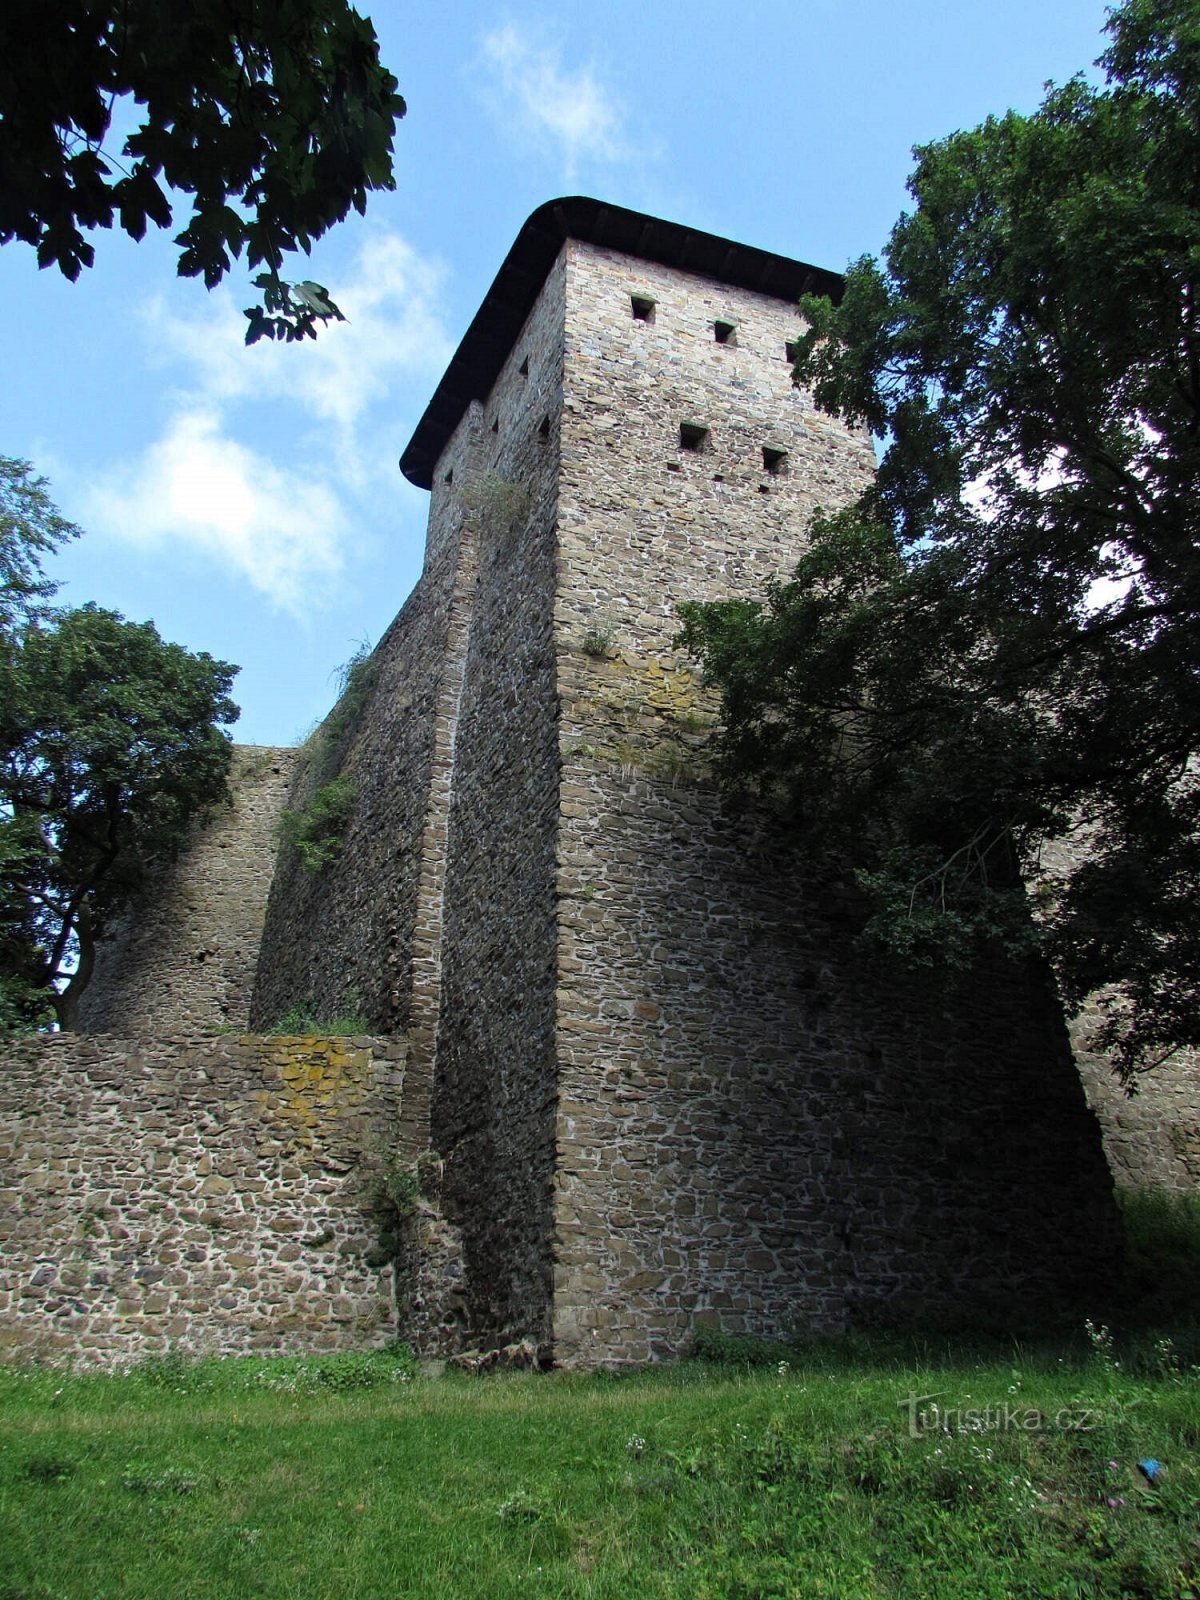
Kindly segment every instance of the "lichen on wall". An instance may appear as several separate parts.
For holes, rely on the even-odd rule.
[[[276,1353],[370,1347],[395,1337],[393,1268],[368,1263],[377,1230],[363,1202],[371,1174],[385,1161],[416,1157],[396,1144],[407,1054],[402,1040],[183,1036],[155,1040],[54,1035],[8,1045],[0,1088],[0,1355],[105,1364],[163,1353]]]

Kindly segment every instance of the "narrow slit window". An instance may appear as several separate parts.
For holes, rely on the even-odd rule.
[[[445,473],[443,481],[446,485],[452,485],[454,477],[453,470],[452,468]]]
[[[786,476],[787,472],[788,452],[782,449],[763,446],[762,451],[763,471],[774,476]]]
[[[550,418],[548,415],[543,418],[538,430],[538,435],[540,439],[545,440],[549,439],[551,428]]]
[[[655,319],[655,312],[656,302],[652,299],[644,296],[632,295],[631,299],[632,319],[647,323],[653,323]]]
[[[785,357],[790,366],[794,366],[799,354],[799,345],[798,341],[789,341],[785,343]]]
[[[715,341],[719,344],[731,346],[736,346],[737,342],[736,335],[736,325],[728,321],[718,320],[713,324]]]
[[[491,431],[494,435],[498,433],[498,418],[493,420],[491,427]]]
[[[679,443],[682,450],[694,453],[699,453],[704,451],[708,448],[710,439],[710,430],[706,427],[697,424],[684,422],[680,425]]]
[[[522,361],[518,369],[519,375],[526,377],[529,375],[529,359],[527,355]]]

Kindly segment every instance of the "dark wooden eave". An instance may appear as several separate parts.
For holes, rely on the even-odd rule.
[[[524,224],[449,365],[400,460],[401,471],[416,486],[429,490],[436,462],[471,401],[486,399],[565,240],[572,238],[791,302],[810,292],[840,298],[843,279],[837,274],[785,257],[590,198],[575,196],[550,201],[537,209]]]

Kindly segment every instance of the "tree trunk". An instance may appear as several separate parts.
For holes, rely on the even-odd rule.
[[[75,971],[71,976],[65,988],[52,999],[59,1030],[66,1032],[78,1031],[79,1003],[81,996],[91,979],[95,964],[95,941],[87,915],[81,914],[76,930],[79,948],[79,960]]]

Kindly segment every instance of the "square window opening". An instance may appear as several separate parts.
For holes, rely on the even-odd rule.
[[[653,299],[643,296],[631,295],[631,305],[633,320],[654,324],[656,303]]]
[[[713,323],[715,341],[719,344],[731,346],[736,346],[737,342],[736,335],[736,325],[728,321],[718,320]]]
[[[789,341],[785,343],[785,356],[788,364],[794,366],[799,354],[799,341]]]
[[[763,446],[762,451],[763,470],[767,473],[776,476],[787,476],[788,452],[781,449]]]
[[[681,449],[694,453],[701,453],[709,448],[710,440],[710,430],[706,427],[696,424],[684,422],[680,426],[679,440]]]

